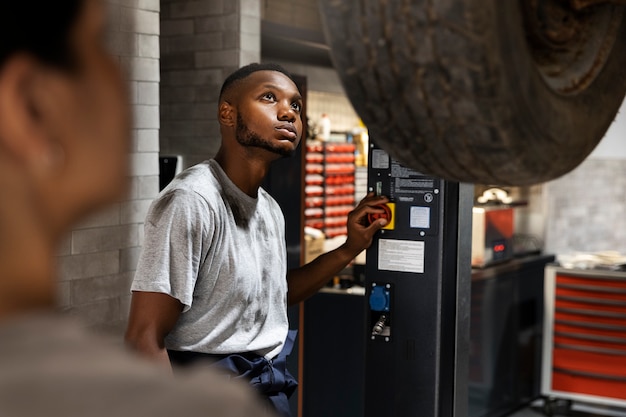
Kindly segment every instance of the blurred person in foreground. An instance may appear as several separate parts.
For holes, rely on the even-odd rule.
[[[177,378],[128,352],[118,343],[88,333],[73,321],[55,312],[57,244],[78,220],[98,208],[122,199],[127,188],[130,112],[124,84],[115,60],[106,52],[103,40],[105,6],[101,0],[3,1],[0,7],[0,416],[30,416],[65,417],[134,416],[252,416],[267,415],[254,392],[244,384],[225,383],[223,377],[205,371],[188,373]]]

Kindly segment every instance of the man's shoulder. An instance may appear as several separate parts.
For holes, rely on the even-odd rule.
[[[218,182],[211,165],[210,161],[206,161],[192,166],[184,170],[175,176],[175,177],[165,189],[191,189],[193,190],[202,188],[206,186],[210,186],[214,187]]]
[[[209,162],[205,161],[186,169],[180,173],[162,190],[157,198],[170,198],[174,195],[184,198],[196,198],[201,197],[209,202],[214,201],[215,195],[220,193],[221,186]]]
[[[268,206],[270,210],[275,211],[282,213],[282,209],[279,204],[273,197],[272,195],[263,188],[259,188],[259,198],[265,201]]]

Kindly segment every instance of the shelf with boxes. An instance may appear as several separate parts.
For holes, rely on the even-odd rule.
[[[327,239],[347,234],[347,215],[355,207],[355,145],[351,143],[333,143],[313,142],[306,145],[305,186],[305,226],[321,230]]]

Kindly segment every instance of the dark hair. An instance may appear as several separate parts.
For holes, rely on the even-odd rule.
[[[63,0],[59,1],[51,0],[2,0],[0,4],[0,67],[4,65],[7,59],[15,53],[23,52],[28,53],[47,64],[64,68],[71,68],[74,64],[74,56],[69,44],[70,34],[75,24],[85,0]]]
[[[254,73],[260,71],[274,71],[282,73],[295,82],[289,72],[279,64],[271,63],[253,63],[242,67],[229,75],[224,82],[221,88],[219,97],[220,101],[225,93],[234,85]]]

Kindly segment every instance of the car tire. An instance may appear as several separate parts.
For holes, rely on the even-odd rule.
[[[370,139],[401,163],[425,174],[455,181],[497,185],[525,185],[545,182],[571,171],[589,155],[608,129],[622,102],[626,88],[626,28],[623,5],[599,4],[576,10],[560,0],[319,0],[321,18],[333,61],[352,104],[368,129]]]

